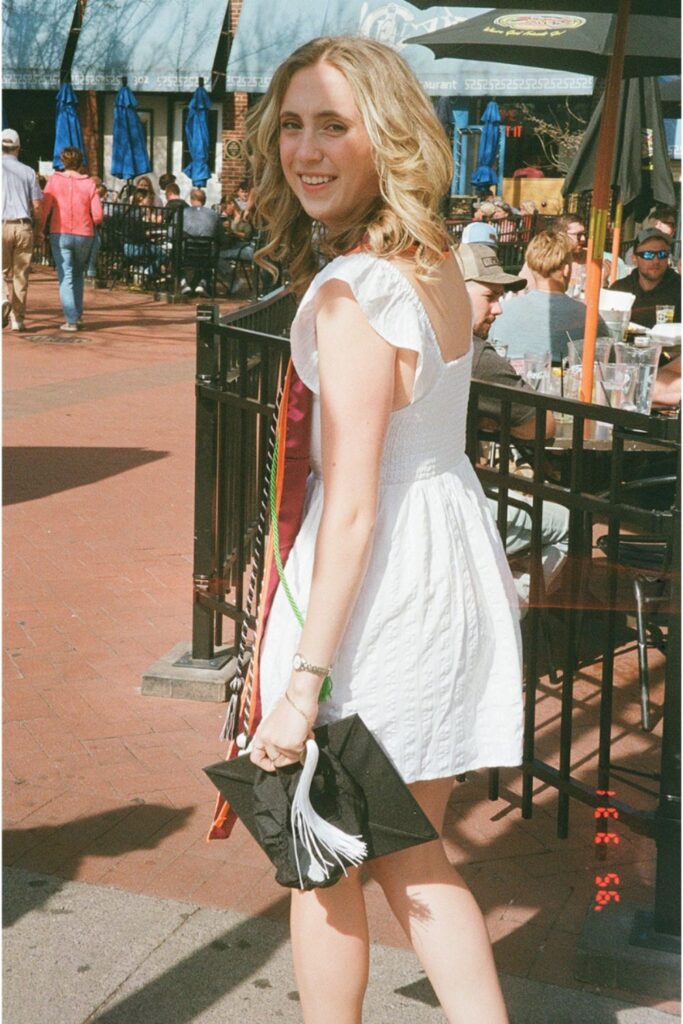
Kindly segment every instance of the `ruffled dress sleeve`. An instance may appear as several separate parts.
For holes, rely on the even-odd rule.
[[[421,302],[410,282],[390,261],[367,253],[357,253],[338,257],[325,267],[313,280],[302,300],[291,328],[291,349],[294,366],[302,381],[317,396],[320,392],[315,315],[315,296],[320,287],[331,279],[341,280],[348,285],[370,325],[382,338],[395,347],[415,351],[418,356],[411,405],[419,400],[430,388],[434,370],[427,341],[431,326]]]

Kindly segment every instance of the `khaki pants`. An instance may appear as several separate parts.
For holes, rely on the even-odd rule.
[[[3,301],[10,300],[13,317],[22,322],[25,317],[29,275],[34,243],[33,226],[29,223],[3,223],[2,253],[3,267]]]

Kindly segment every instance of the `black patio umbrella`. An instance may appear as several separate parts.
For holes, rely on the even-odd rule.
[[[656,79],[650,77],[643,79],[629,79],[622,83],[618,117],[617,136],[610,181],[618,196],[614,228],[611,280],[616,280],[617,262],[621,239],[621,230],[624,208],[640,219],[654,203],[670,206],[675,205],[676,200],[663,123],[659,89]],[[562,190],[564,195],[592,190],[594,181],[604,97],[601,97],[587,127],[581,144],[568,171]]]
[[[602,13],[532,13],[518,8],[506,11],[494,10],[429,34],[409,38],[406,42],[428,46],[437,57],[488,60],[550,68],[597,76],[605,75],[614,49],[616,21],[613,15]],[[622,78],[679,73],[681,60],[680,21],[655,15],[634,15],[628,20]]]
[[[664,74],[680,74],[680,6],[665,2],[658,5],[655,11],[630,17],[630,0],[597,0],[589,6],[587,0],[579,5],[588,8],[583,14],[576,14],[576,0],[558,0],[553,13],[514,9],[503,2],[498,9],[438,32],[412,38],[404,41],[429,46],[438,57],[461,57],[547,67],[606,77],[603,114],[600,125],[587,260],[586,301],[587,306],[581,391],[584,400],[592,394],[594,349],[597,334],[599,294],[602,278],[602,262],[608,218],[610,178],[616,135],[619,96],[622,78]],[[634,9],[644,10],[644,3],[634,0]],[[609,13],[592,13],[604,9]],[[672,16],[665,18],[663,9]]]
[[[650,77],[641,79],[630,79],[623,82],[620,97],[616,144],[612,163],[611,186],[619,189],[620,202],[626,209],[642,197],[645,203],[673,206],[677,203],[667,150],[660,97],[660,86],[656,79]],[[569,169],[562,190],[563,195],[590,191],[593,185],[600,126],[604,100],[601,96],[584,133],[582,141]]]
[[[616,14],[619,8],[619,0],[549,0],[527,0],[524,10],[528,12],[539,11],[547,12],[550,8],[554,11],[567,11]],[[681,18],[681,0],[656,0],[656,15]],[[653,14],[653,0],[630,0],[630,14]],[[480,0],[437,0],[439,6],[475,7],[480,9],[483,5]],[[519,9],[519,0],[497,0],[495,5],[498,10]],[[436,0],[411,0],[411,4],[417,8],[423,10],[437,5]]]

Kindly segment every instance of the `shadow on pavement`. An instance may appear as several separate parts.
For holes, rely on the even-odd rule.
[[[168,451],[153,451],[137,448],[105,447],[36,447],[5,447],[3,454],[3,506],[38,499],[56,493],[98,481],[169,456]]]
[[[287,939],[287,927],[268,919],[248,918],[210,940],[113,1006],[90,1018],[91,1024],[131,1024],[135,1022],[166,1024],[186,1024],[201,1019],[204,1012],[266,964],[277,950]],[[289,895],[271,904],[268,909],[269,914],[282,910],[289,902]],[[243,1019],[240,1009],[236,1007],[234,1020]],[[298,1001],[298,994],[290,991],[288,998]]]
[[[166,838],[181,828],[195,809],[190,806],[178,808],[154,804],[144,804],[118,808],[98,814],[79,818],[62,825],[23,829],[3,829],[3,861],[9,867],[36,870],[30,859],[31,851],[48,849],[63,852],[66,871],[55,860],[55,869],[61,877],[50,876],[44,884],[39,881],[25,889],[15,890],[9,887],[5,888],[2,902],[3,928],[9,928],[26,913],[40,908],[48,898],[60,889],[63,881],[77,876],[78,865],[83,857],[118,857],[133,851],[154,849]],[[25,854],[29,861],[21,863]]]

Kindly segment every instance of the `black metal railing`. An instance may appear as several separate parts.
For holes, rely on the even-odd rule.
[[[511,491],[531,502],[531,596],[525,631],[525,712],[522,815],[532,817],[534,780],[557,789],[557,829],[559,838],[568,836],[571,799],[599,808],[607,803],[630,828],[657,841],[658,861],[654,931],[677,936],[680,926],[680,808],[680,422],[664,416],[648,416],[524,391],[522,402],[535,410],[535,439],[522,445],[511,436],[510,415],[513,402],[518,406],[520,391],[473,381],[468,416],[468,455],[476,462],[478,440],[477,407],[480,400],[498,398],[501,408],[498,465],[475,467],[484,487],[498,491],[498,528],[505,541],[507,526],[507,504]],[[626,787],[638,781],[639,771],[612,759],[615,657],[625,613],[616,598],[622,572],[619,555],[625,536],[636,534],[661,548],[661,565],[648,575],[661,578],[664,591],[659,607],[668,626],[665,695],[662,714],[665,738],[649,809],[604,797],[615,777]],[[561,706],[556,764],[539,754],[540,737],[536,721],[539,699],[545,695],[540,687],[544,605],[541,553],[544,505],[549,501],[569,510],[569,545],[566,582],[556,620],[561,638],[559,697]],[[587,664],[601,663],[598,749],[590,762],[595,771],[591,786],[572,767],[577,761],[574,744],[576,702],[573,695],[578,672]],[[593,532],[603,525],[602,599],[590,597],[591,578],[596,567]],[[546,439],[546,415],[552,411],[563,437],[550,445]],[[521,450],[527,468],[523,475],[510,470]],[[490,797],[498,794],[498,771],[489,772]],[[583,650],[592,633],[592,650]]]
[[[526,247],[531,239],[541,231],[551,228],[558,217],[536,213],[520,217],[496,221],[494,225],[498,234],[498,240],[496,251],[501,264],[506,272],[517,273],[524,264]],[[455,245],[459,244],[465,226],[473,221],[469,218],[447,220],[446,225],[450,240]]]
[[[171,209],[130,205],[122,203],[103,203],[104,218],[99,230],[99,245],[96,275],[98,282],[109,287],[121,283],[147,290],[159,290],[178,291],[181,273],[181,261],[183,226],[183,208]]]
[[[680,879],[676,868],[680,851],[680,636],[678,615],[680,580],[680,428],[678,419],[640,414],[474,381],[468,415],[468,453],[487,492],[497,493],[499,530],[506,539],[508,505],[521,496],[529,505],[531,536],[528,554],[531,578],[530,606],[525,622],[525,723],[522,814],[528,818],[533,812],[533,786],[536,779],[558,791],[557,826],[560,837],[568,835],[570,803],[574,799],[595,807],[606,801],[595,789],[607,790],[615,773],[628,786],[630,768],[613,763],[612,740],[615,653],[625,614],[617,601],[620,536],[624,531],[650,535],[663,544],[668,555],[663,573],[668,640],[661,763],[649,809],[614,800],[623,823],[657,841],[658,869],[655,915],[657,932],[674,935],[680,903]],[[289,355],[288,333],[295,306],[291,294],[281,290],[268,300],[219,319],[216,306],[198,307],[194,587],[192,661],[196,666],[224,664],[233,654],[242,623],[254,628],[253,603],[246,600],[245,578],[255,553],[259,580],[261,553],[253,549],[262,500],[269,431]],[[599,732],[591,786],[574,769],[574,689],[578,671],[588,663],[601,665]],[[543,513],[548,501],[563,506],[569,513],[569,551],[561,600],[545,598],[542,567]],[[558,660],[555,691],[561,700],[557,764],[540,755],[536,715],[548,660]],[[478,404],[484,398],[500,403],[500,428],[494,440],[499,455],[495,464],[481,464]],[[654,475],[658,480],[667,473],[675,485],[658,506],[648,494],[642,502],[633,498],[632,480]],[[527,405],[535,416],[535,438],[521,443],[511,436],[511,405]],[[595,608],[590,597],[591,578],[599,561],[593,533],[604,527],[606,556],[599,564],[607,596]],[[552,603],[553,638],[562,637],[559,651],[548,651],[542,616],[547,614]],[[552,411],[560,436],[553,442],[546,441],[546,417]],[[498,771],[490,770],[489,795],[498,795]],[[513,472],[510,467],[525,460],[525,473]],[[585,650],[585,639],[591,633],[591,648]]]
[[[215,661],[219,648],[232,644],[246,614],[244,578],[251,560],[261,504],[269,430],[289,356],[288,334],[295,303],[290,293],[281,290],[265,300],[219,320],[216,306],[198,306],[197,334],[195,503],[194,594],[192,657],[196,663]],[[227,660],[219,651],[218,662]]]
[[[100,287],[113,287],[118,284],[145,291],[161,292],[176,296],[182,294],[183,277],[203,279],[209,293],[228,295],[244,283],[255,298],[269,280],[252,262],[253,246],[243,246],[235,259],[231,255],[234,249],[226,239],[225,258],[220,256],[220,247],[208,239],[184,238],[184,220],[186,207],[167,208],[143,207],[122,203],[105,202],[103,206],[104,218],[97,231],[88,274]],[[35,247],[33,258],[34,263],[53,265],[49,241]],[[206,251],[202,254],[202,243]]]

